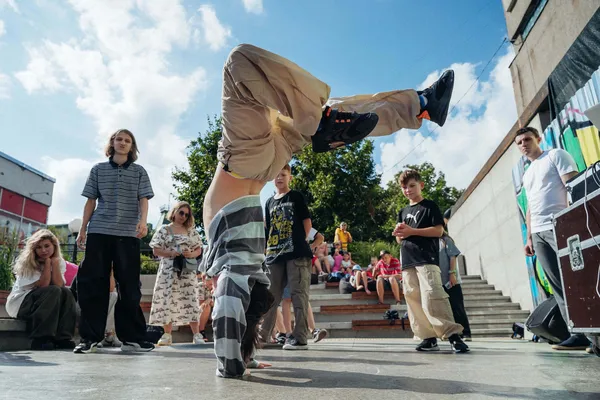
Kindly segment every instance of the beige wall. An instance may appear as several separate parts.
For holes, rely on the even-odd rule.
[[[514,43],[516,57],[510,67],[512,76],[518,115],[520,115],[543,85],[549,76],[596,11],[600,6],[600,0],[549,0],[526,40],[522,42],[520,37]],[[529,1],[517,0],[514,11],[505,14],[510,39],[523,16],[520,12],[527,8]]]
[[[507,27],[508,38],[511,39],[513,38],[515,34],[517,29],[521,22],[529,6],[533,0],[502,0],[505,16]],[[511,3],[515,3],[511,11],[507,12],[508,7]]]
[[[529,280],[523,248],[518,207],[512,181],[512,169],[520,157],[520,152],[513,143],[466,201],[453,215],[449,223],[449,232],[466,258],[466,266],[468,275],[480,275],[514,301],[519,303],[524,310],[533,310],[532,296],[529,287]]]

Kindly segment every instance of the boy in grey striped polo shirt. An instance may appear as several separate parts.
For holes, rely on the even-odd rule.
[[[149,351],[155,348],[153,344],[145,341],[146,323],[140,306],[141,292],[139,283],[140,275],[140,239],[147,234],[147,225],[148,200],[154,196],[148,176],[144,168],[134,162],[137,158],[138,150],[134,136],[130,131],[123,129],[114,133],[110,138],[105,150],[108,161],[97,164],[91,170],[82,195],[88,199],[84,208],[83,219],[77,242],[80,247],[85,249],[85,256],[77,275],[78,300],[81,308],[79,328],[82,342],[74,349],[74,353],[84,353],[95,352],[98,344],[104,337],[108,308],[111,266],[119,289],[119,297],[115,309],[115,325],[117,337],[123,342],[121,351]]]

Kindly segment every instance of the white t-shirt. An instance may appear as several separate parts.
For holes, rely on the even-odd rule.
[[[535,233],[553,229],[552,220],[552,215],[561,211],[568,206],[566,188],[560,177],[564,175],[578,170],[575,161],[569,153],[561,149],[553,149],[548,151],[544,151],[537,159],[531,162],[523,177],[523,183],[526,193],[531,219],[531,233]]]
[[[41,277],[41,271],[37,271],[33,273],[33,275],[28,277],[18,276],[17,277],[11,292],[8,297],[5,307],[9,316],[16,319],[22,303],[27,294],[34,289],[34,285]],[[59,266],[64,283],[65,281],[66,263],[64,259],[59,259]]]

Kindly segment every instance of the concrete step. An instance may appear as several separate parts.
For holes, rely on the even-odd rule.
[[[481,329],[475,328],[476,329],[471,329],[472,337],[510,337],[513,332],[511,328],[485,328]]]
[[[0,318],[0,351],[11,351],[28,350],[30,347],[30,340],[26,331],[26,325],[25,321],[8,318]]]
[[[467,302],[479,301],[496,302],[510,302],[511,300],[509,296],[495,295],[465,295],[464,297],[464,301]]]
[[[517,321],[525,321],[530,314],[530,312],[526,310],[510,309],[496,309],[491,311],[481,310],[467,310],[468,317],[474,319],[478,318],[489,319],[499,319],[501,318],[512,319],[516,322]]]
[[[487,295],[502,295],[502,291],[500,290],[486,289],[468,289],[462,288],[463,294],[465,296]]]
[[[464,279],[464,276],[462,279],[462,285],[465,286],[472,286],[488,284],[488,282],[487,280],[477,279]]]
[[[482,280],[480,275],[465,275],[460,278],[464,281],[475,281]]]
[[[465,308],[468,314],[472,311],[484,311],[507,310],[519,310],[520,306],[516,303],[504,302],[493,302],[487,301],[483,302],[477,301],[465,301]]]
[[[486,283],[478,283],[465,285],[463,281],[463,284],[461,284],[462,290],[463,288],[463,293],[468,292],[474,290],[496,290],[494,286]]]

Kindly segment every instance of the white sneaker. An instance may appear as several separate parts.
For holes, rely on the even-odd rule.
[[[198,345],[203,345],[207,343],[207,341],[205,337],[201,332],[194,334],[193,339],[193,344]]]
[[[123,343],[119,340],[115,334],[109,334],[105,336],[105,337],[98,345],[98,347],[121,347]]]
[[[315,329],[313,332],[313,342],[316,343],[324,339],[328,336],[328,333],[326,329]]]
[[[169,333],[164,333],[159,340],[157,344],[157,346],[171,346],[172,344],[172,335]]]

